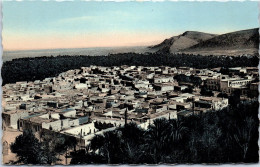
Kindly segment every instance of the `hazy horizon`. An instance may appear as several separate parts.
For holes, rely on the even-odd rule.
[[[103,48],[127,48],[142,47],[148,47],[151,45],[135,45],[137,46],[133,45],[134,46],[130,45],[128,46],[98,46],[94,47],[96,46],[92,47],[79,47],[63,48],[45,48],[41,49],[37,48],[29,49],[25,49],[9,50],[3,50],[4,54],[6,52],[12,52],[27,51],[32,51],[47,50],[59,50],[74,49],[91,49],[98,48],[96,49]],[[159,41],[157,42],[161,42],[163,41]]]
[[[157,44],[165,39],[182,33],[186,31],[197,31],[216,34],[221,34],[230,32],[258,27],[258,12],[257,14],[258,2],[249,1],[243,2],[171,2],[167,1],[163,2],[91,2],[80,1],[68,2],[56,2],[50,1],[46,2],[40,1],[23,1],[23,3],[15,1],[3,1],[3,51],[33,50],[52,49],[94,48],[112,47],[124,47],[147,46]]]
[[[106,56],[110,54],[125,53],[133,52],[138,53],[152,52],[148,50],[147,46],[127,46],[125,47],[99,47],[79,48],[69,48],[49,49],[41,49],[27,50],[7,51],[3,51],[3,57],[2,55],[3,62],[7,61],[11,61],[12,59],[23,58],[30,58],[46,56],[46,57],[53,56],[66,55],[75,56],[79,55],[92,56]]]

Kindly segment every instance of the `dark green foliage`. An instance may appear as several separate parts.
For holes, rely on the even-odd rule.
[[[177,75],[173,78],[175,79],[179,82],[185,82],[194,84],[194,86],[200,86],[202,83],[202,81],[200,77],[197,77],[193,75],[189,76],[187,76],[183,74],[178,74],[180,75]]]
[[[104,157],[100,155],[93,153],[87,153],[86,150],[78,150],[71,153],[72,158],[73,157],[70,163],[71,164],[91,164],[95,163],[96,164],[103,164],[107,163]]]
[[[76,151],[76,146],[77,142],[76,138],[58,133],[49,131],[42,131],[40,135],[40,142],[34,135],[31,130],[25,130],[22,135],[18,136],[15,141],[15,142],[11,144],[11,151],[17,155],[18,159],[19,160],[15,163],[30,164],[50,164],[48,165],[55,164],[59,159],[60,161],[59,156],[65,153],[67,154],[69,150],[73,150]],[[66,163],[67,161],[67,156],[66,158]]]
[[[229,102],[231,106],[237,106],[235,105],[239,104],[241,92],[241,90],[235,90],[231,95],[229,99]]]
[[[41,143],[39,141],[34,135],[31,131],[27,130],[25,131],[24,131],[22,135],[20,135],[16,138],[14,143],[11,144],[11,151],[17,155],[18,159],[19,160],[15,163],[21,164],[19,163],[26,164],[51,164],[56,161],[55,155],[49,152],[49,150]]]
[[[223,98],[228,98],[228,95],[225,93],[220,93],[216,96],[218,97]]]
[[[183,93],[192,93],[193,91],[192,87],[189,87],[181,91]]]
[[[258,148],[258,128],[259,124],[258,115],[258,101],[243,101],[235,105],[216,112],[214,111],[199,115],[194,115],[177,120],[159,119],[155,120],[146,130],[140,129],[136,124],[132,123],[128,124],[124,127],[118,128],[114,131],[106,132],[102,135],[98,135],[93,138],[87,151],[76,152],[72,153],[72,160],[73,164],[95,163],[106,163],[113,164],[117,163],[128,164],[139,164],[143,163],[150,164],[167,163],[171,164],[176,163],[236,163],[240,162],[251,163],[259,161]]]
[[[106,159],[106,163],[111,164],[115,164],[120,163],[120,159],[118,157],[123,154],[122,149],[122,141],[120,135],[121,134],[117,131],[107,131],[109,132],[105,132],[104,135],[96,135],[92,140],[90,145],[90,149],[94,151],[98,151],[98,155],[102,156]]]
[[[94,123],[95,127],[96,128],[100,131],[101,130],[113,127],[114,125],[110,123],[106,124],[108,123],[96,122]]]
[[[56,158],[57,156],[57,160],[61,160],[59,158],[59,156],[65,153],[66,159],[66,165],[67,163],[67,158],[68,152],[69,150],[73,150],[76,151],[76,148],[77,142],[76,138],[69,136],[63,135],[63,134],[50,131],[46,131],[48,132],[42,132],[41,137],[42,141],[42,145],[43,143],[47,149],[48,147],[49,152],[55,156]]]
[[[123,144],[122,145],[123,153],[127,152],[126,153],[121,162],[122,163],[130,163],[134,164],[141,163],[144,150],[139,148],[145,144],[144,136],[144,130],[140,128],[134,123],[129,123],[124,127],[118,129],[118,130],[122,135],[121,139]]]
[[[200,94],[203,96],[214,96],[213,92],[212,91],[207,89],[206,86],[202,86],[201,89]]]

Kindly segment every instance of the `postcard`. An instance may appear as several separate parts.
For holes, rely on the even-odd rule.
[[[259,45],[258,2],[254,1],[203,2],[193,1],[126,1],[122,2],[108,1],[7,1],[3,0],[2,5],[2,42],[3,50],[1,75],[2,77],[2,165],[49,165],[102,164],[111,165],[126,164],[141,165],[152,164],[214,164],[259,163],[258,131],[259,123],[258,113],[259,57],[258,51]]]

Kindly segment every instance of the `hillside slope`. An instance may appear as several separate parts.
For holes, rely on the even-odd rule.
[[[183,49],[182,52],[192,53],[205,54],[226,54],[231,55],[238,54],[236,55],[245,54],[253,54],[258,53],[259,41],[259,35],[258,28],[254,28],[256,29],[251,29],[233,32],[216,36],[215,37],[201,42],[188,48]]]
[[[150,48],[159,52],[168,53],[186,53],[190,54],[213,55],[230,55],[257,54],[259,45],[259,36],[258,27],[253,29],[243,30],[224,34],[220,35],[209,34],[205,33],[192,31],[188,31],[178,36],[175,36],[165,40],[161,43],[157,45],[150,47]]]
[[[187,31],[183,33],[183,34],[166,39],[161,43],[157,45],[149,47],[153,50],[155,50],[159,52],[165,52],[170,53],[177,52],[184,49],[188,48],[197,44],[201,42],[212,38],[216,36],[213,34],[209,34],[200,32],[192,31]]]

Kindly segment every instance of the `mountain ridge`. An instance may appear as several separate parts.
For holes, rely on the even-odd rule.
[[[258,54],[259,38],[259,31],[258,33],[259,28],[252,28],[254,29],[249,29],[237,31],[232,32],[218,35],[214,34],[205,33],[196,31],[186,31],[180,35],[171,37],[165,40],[159,44],[149,47],[153,51],[164,53],[186,53],[191,54],[214,55],[231,55],[254,54]]]
[[[209,39],[215,36],[215,34],[211,34],[195,31],[185,31],[185,32],[177,36],[173,36],[169,38],[164,40],[162,43],[152,46],[151,46],[148,48],[154,49],[158,49],[159,52],[168,52],[166,53],[178,51],[194,45],[197,44],[202,41],[205,40]]]

